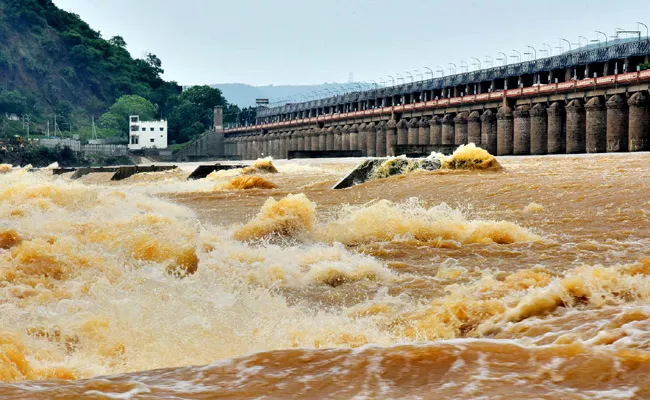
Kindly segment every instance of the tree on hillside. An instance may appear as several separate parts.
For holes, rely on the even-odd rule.
[[[241,112],[240,108],[235,104],[228,104],[224,109],[224,122],[230,124],[236,123],[239,119]]]
[[[197,105],[203,109],[207,110],[207,109],[211,110],[216,106],[221,106],[225,107],[227,103],[220,90],[206,85],[202,86],[194,86],[182,92],[178,99],[181,101],[188,101]]]
[[[204,110],[199,106],[191,102],[184,100],[173,108],[169,116],[168,124],[169,126],[169,140],[181,143],[191,140],[207,130],[206,126],[202,121],[205,115]]]
[[[104,128],[109,129],[114,129],[126,134],[129,130],[129,124],[128,117],[132,115],[139,115],[141,120],[149,120],[153,119],[157,111],[156,106],[146,99],[140,96],[134,95],[126,95],[121,97],[110,107],[109,111],[101,116],[99,120],[99,125]]]
[[[126,48],[127,44],[124,39],[120,36],[115,36],[109,40],[109,44],[110,43],[115,46],[122,48]]]
[[[250,125],[254,123],[256,119],[257,108],[253,107],[246,107],[242,109],[241,110],[239,116],[239,123],[242,125]]]
[[[162,63],[160,59],[154,54],[150,53],[148,53],[145,60],[147,63],[156,74],[160,77],[160,75],[164,73],[164,70],[162,68]]]
[[[195,86],[182,92],[175,100],[169,115],[169,131],[170,139],[180,143],[190,140],[206,131],[212,126],[213,110],[214,106],[221,106],[227,109],[228,105],[220,90],[206,85],[207,86]]]
[[[0,113],[16,114],[19,115],[25,112],[26,108],[26,100],[24,95],[17,91],[0,91]]]

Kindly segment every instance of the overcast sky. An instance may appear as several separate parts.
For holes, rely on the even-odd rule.
[[[529,1],[497,0],[324,0],[53,0],[59,7],[78,14],[107,39],[118,34],[125,39],[132,54],[137,58],[150,51],[162,60],[166,78],[184,85],[236,82],[256,85],[273,84],[316,84],[326,82],[347,82],[351,73],[355,81],[376,81],[397,73],[406,77],[405,71],[424,70],[425,65],[435,69],[438,64],[448,70],[450,63],[473,62],[470,57],[478,57],[485,64],[486,55],[496,58],[499,51],[512,55],[515,48],[525,53],[527,44],[542,50],[544,41],[556,48],[560,36],[577,43],[579,35],[596,40],[598,29],[612,36],[617,28],[636,29],[638,19],[650,25],[650,8],[647,0],[626,0],[617,2],[601,0],[568,1],[564,0]]]

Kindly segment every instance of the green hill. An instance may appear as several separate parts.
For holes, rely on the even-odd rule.
[[[212,107],[220,105],[225,108],[224,119],[231,123],[237,118],[251,119],[250,110],[240,110],[236,105],[229,105],[218,89],[199,87],[181,95],[181,86],[161,79],[162,63],[155,55],[149,54],[143,59],[134,59],[127,50],[125,40],[120,35],[106,40],[77,15],[57,8],[51,0],[0,0],[0,137],[26,133],[24,119],[30,121],[31,134],[44,134],[47,128],[52,135],[55,120],[61,131],[88,137],[92,118],[96,120],[102,136],[126,135],[128,130],[125,115],[146,109],[150,111],[148,118],[162,117],[169,120],[169,141],[181,143],[190,140],[211,126]]]
[[[152,54],[145,60],[133,59],[125,48],[126,44],[120,36],[105,40],[77,15],[59,9],[49,0],[0,0],[0,112],[31,115],[37,120],[54,111],[65,119],[79,109],[89,113],[102,113],[120,96],[126,94],[137,94],[148,99],[162,107],[170,92],[178,92],[175,82],[166,82],[160,78],[160,61]]]

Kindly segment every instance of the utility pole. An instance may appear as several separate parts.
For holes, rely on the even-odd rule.
[[[97,133],[95,124],[94,119],[94,114],[92,117],[92,139],[95,140],[97,139]]]

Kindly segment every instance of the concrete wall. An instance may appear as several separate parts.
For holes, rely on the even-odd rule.
[[[213,128],[191,142],[182,149],[174,154],[174,159],[181,161],[190,161],[194,159],[209,158],[241,158],[244,156],[246,145],[243,139],[237,142],[233,141],[226,143],[224,135],[223,118],[223,112],[222,107],[216,106],[213,111]]]

